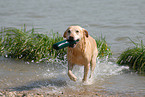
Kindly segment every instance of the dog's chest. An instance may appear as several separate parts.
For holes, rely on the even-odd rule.
[[[79,51],[77,51],[69,50],[67,56],[68,61],[74,64],[81,65],[86,65],[84,64],[88,63],[88,57],[87,59],[83,52]]]

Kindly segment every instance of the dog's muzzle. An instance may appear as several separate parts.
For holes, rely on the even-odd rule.
[[[68,40],[73,41],[74,41],[74,37],[71,36],[70,35]]]
[[[74,48],[78,42],[79,41],[74,40],[74,37],[70,36],[69,37],[68,41],[77,41],[75,43],[70,45],[69,47]]]

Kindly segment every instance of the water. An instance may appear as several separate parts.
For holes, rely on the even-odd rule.
[[[89,79],[88,83],[83,85],[82,81],[83,73],[83,67],[77,66],[73,69],[74,74],[78,77],[77,82],[74,82],[69,79],[67,75],[67,64],[62,64],[61,62],[57,63],[39,63],[39,64],[20,61],[18,60],[4,58],[4,59],[0,60],[1,62],[0,67],[0,83],[1,89],[9,89],[13,91],[36,91],[50,93],[60,93],[73,91],[77,92],[82,91],[89,92],[96,92],[96,93],[100,92],[102,93],[103,91],[109,95],[113,94],[132,95],[142,96],[145,95],[145,77],[129,71],[129,68],[124,66],[119,66],[113,62],[109,62],[105,60],[103,61],[98,60],[96,64],[97,64],[95,70],[93,79]]]
[[[100,0],[77,0],[73,1],[65,0],[5,0],[0,0],[0,27],[14,27],[21,28],[23,24],[26,24],[28,29],[34,28],[43,28],[37,31],[47,34],[52,28],[54,32],[58,32],[62,35],[69,25],[79,25],[87,29],[90,35],[99,37],[100,35],[106,36],[106,40],[108,44],[113,52],[113,58],[117,58],[120,53],[129,47],[133,46],[133,45],[128,38],[129,37],[138,43],[141,40],[145,41],[145,36],[139,32],[145,33],[145,15],[144,11],[145,7],[145,1],[143,0]],[[145,95],[145,77],[134,73],[128,72],[127,67],[120,67],[116,65],[114,61],[112,62],[105,61],[96,63],[97,65],[95,72],[95,76],[93,80],[91,85],[84,86],[81,82],[83,68],[73,71],[80,71],[75,73],[78,77],[78,82],[71,82],[67,76],[67,68],[66,64],[58,65],[58,63],[53,64],[47,63],[36,64],[13,60],[14,59],[6,59],[2,57],[0,59],[0,88],[5,89],[10,88],[16,90],[33,90],[53,92],[60,92],[70,90],[83,91],[87,90],[95,92],[100,91],[105,91],[114,94],[114,93],[127,94]]]
[[[53,32],[58,32],[62,34],[66,30],[68,26],[73,25],[79,25],[87,29],[90,35],[96,36],[98,37],[102,35],[105,36],[108,43],[115,54],[119,53],[125,49],[126,48],[132,45],[128,39],[127,36],[136,41],[139,40],[145,40],[144,35],[140,34],[140,32],[141,32],[145,33],[145,12],[144,14],[145,5],[144,7],[145,1],[143,0],[138,0],[140,1],[132,0],[133,1],[127,0],[117,0],[119,1],[113,0],[98,0],[90,0],[92,1],[86,0],[82,0],[71,2],[73,1],[63,0],[30,0],[22,1],[16,0],[10,1],[12,0],[1,0],[0,3],[0,26],[3,27],[15,27],[20,28],[25,24],[26,24],[28,29],[32,28],[33,27],[37,28],[43,28],[43,30],[41,29],[40,31],[41,33],[48,32],[51,30],[55,31]]]

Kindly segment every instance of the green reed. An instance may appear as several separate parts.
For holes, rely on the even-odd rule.
[[[56,58],[57,57],[61,59],[63,59],[63,55],[65,55],[66,51],[67,50],[61,49],[63,50],[55,51],[56,50],[52,49],[52,45],[57,42],[60,41],[64,40],[63,39],[58,33],[52,33],[52,35],[51,37],[47,37],[49,36],[44,34],[35,33],[34,28],[32,30],[26,31],[26,27],[24,25],[24,29],[18,30],[20,29],[12,28],[6,28],[2,29],[1,33],[0,44],[0,51],[1,55],[8,57],[19,59],[23,59],[29,61],[33,61],[37,62],[44,59]]]
[[[109,58],[112,54],[110,47],[108,46],[106,41],[105,36],[104,38],[101,34],[101,37],[97,38],[96,40],[98,51],[98,57],[101,58],[107,56],[109,56]]]
[[[120,55],[118,60],[117,63],[121,65],[127,65],[132,69],[139,72],[140,73],[145,73],[145,45],[144,47],[142,39],[140,44],[136,43],[130,39],[135,46],[134,48],[130,48],[125,51]]]
[[[48,60],[54,59],[56,58],[61,60],[65,60],[64,55],[66,55],[67,51],[66,49],[56,50],[55,51],[52,47],[53,44],[63,40],[63,37],[58,33],[51,32],[51,35],[49,36],[45,34],[40,34],[35,32],[36,28],[34,29],[33,27],[32,29],[27,31],[26,28],[25,24],[24,27],[21,29],[14,28],[10,27],[6,28],[1,28],[0,35],[0,55],[11,58],[20,59],[22,59],[26,61],[38,62]],[[111,54],[110,52],[110,48],[108,47],[104,38],[99,39],[96,40],[99,50],[100,53],[99,54],[100,57],[106,56]]]

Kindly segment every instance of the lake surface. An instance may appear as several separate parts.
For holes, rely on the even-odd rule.
[[[92,1],[86,0],[77,0],[73,1],[67,0],[28,0],[22,1],[16,0],[10,1],[12,0],[1,0],[0,3],[0,26],[3,27],[16,27],[20,28],[25,24],[27,25],[28,29],[33,27],[38,28],[42,28],[44,29],[39,32],[45,33],[43,32],[48,32],[49,33],[52,29],[54,32],[58,32],[62,34],[66,30],[68,26],[73,25],[79,25],[83,27],[88,30],[89,34],[98,37],[102,35],[105,36],[108,43],[111,47],[114,52],[117,53],[124,50],[125,49],[129,46],[133,46],[130,42],[127,37],[129,37],[135,41],[140,40],[145,40],[145,36],[139,33],[141,32],[145,33],[145,11],[144,13],[145,5],[145,1],[143,0],[135,1],[137,0],[100,0],[90,0]]]
[[[61,34],[66,30],[68,26],[73,25],[79,25],[83,27],[88,31],[91,36],[100,38],[101,34],[106,37],[106,40],[111,49],[113,53],[113,57],[116,61],[117,56],[123,51],[129,47],[132,47],[133,45],[128,38],[129,37],[136,42],[140,42],[140,40],[143,40],[145,45],[145,35],[141,33],[145,33],[145,0],[83,0],[72,0],[74,1],[66,0],[5,0],[0,0],[0,27],[14,27],[21,28],[25,23],[28,29],[35,28],[41,28],[38,33],[43,33],[48,34],[52,30]],[[28,89],[46,91],[57,92],[64,89],[79,89],[77,90],[85,89],[81,83],[82,74],[76,73],[79,79],[77,84],[69,80],[67,76],[67,64],[62,64],[58,66],[56,62],[55,64],[45,63],[37,64],[14,60],[1,57],[0,60],[0,88],[4,89],[13,87],[13,89],[19,90],[23,90],[24,86],[28,91]],[[120,93],[124,94],[127,93],[133,95],[135,94],[141,96],[145,95],[145,77],[134,73],[129,72],[128,67],[122,67],[116,65],[114,60],[113,62],[106,61],[100,62],[98,60],[93,81],[95,81],[93,84],[87,87],[90,90],[95,91],[99,91],[103,90],[114,93]],[[75,71],[83,72],[81,68]]]

